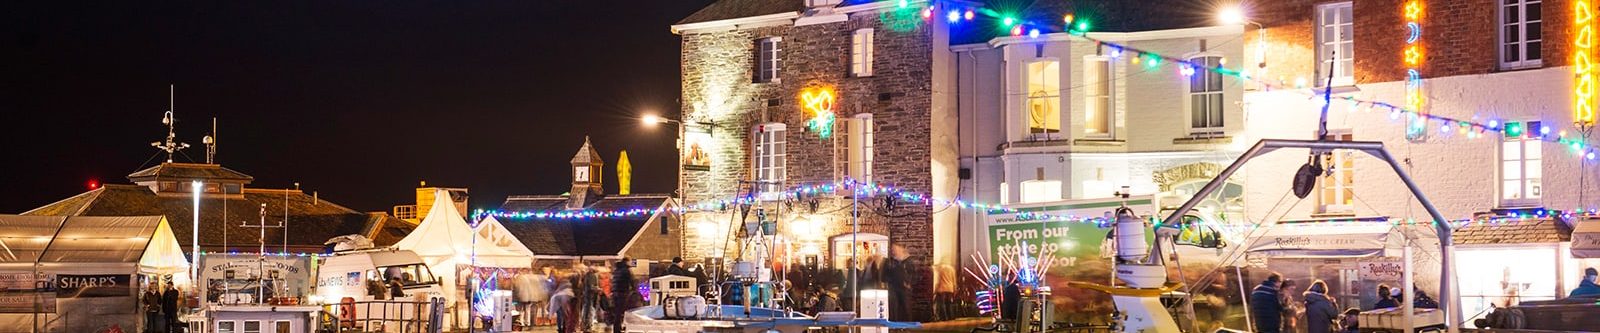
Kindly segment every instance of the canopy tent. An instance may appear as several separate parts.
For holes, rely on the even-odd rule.
[[[497,219],[492,216],[490,216],[479,222],[474,228],[475,232],[480,236],[490,240],[494,246],[508,249],[518,253],[533,257],[535,253],[527,247],[519,240]]]
[[[1583,219],[1578,222],[1573,231],[1571,241],[1571,255],[1576,258],[1600,258],[1600,219]]]
[[[1388,240],[1392,225],[1386,222],[1331,225],[1303,225],[1281,224],[1270,227],[1262,236],[1250,241],[1247,251],[1252,256],[1259,256],[1273,258],[1349,258],[1374,256],[1383,254],[1388,244]]]
[[[35,264],[55,270],[62,269],[79,270],[116,269],[103,264],[126,264],[136,269],[129,273],[148,274],[170,274],[186,272],[189,268],[189,262],[182,251],[170,226],[164,216],[122,217],[81,217],[0,215],[0,230],[7,230],[8,235],[0,238],[0,266],[10,270]]]
[[[456,265],[465,265],[477,267],[516,268],[531,268],[532,256],[499,246],[492,240],[478,235],[462,216],[450,200],[436,200],[428,214],[412,232],[395,244],[394,248],[413,251],[420,256],[433,274],[448,288],[456,288],[459,273]],[[445,292],[445,298],[453,302],[457,295],[453,292]],[[449,198],[448,193],[442,190],[437,194],[439,198]]]

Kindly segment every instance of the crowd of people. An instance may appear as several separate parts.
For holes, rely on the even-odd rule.
[[[1329,288],[1323,280],[1315,280],[1304,291],[1299,302],[1293,301],[1292,292],[1296,286],[1296,281],[1286,279],[1274,272],[1253,289],[1248,299],[1248,309],[1255,332],[1269,333],[1292,332],[1329,333],[1338,332],[1355,333],[1360,331],[1359,313],[1363,310],[1354,306],[1341,311],[1334,297],[1328,296]],[[1376,289],[1379,298],[1370,310],[1402,307],[1404,299],[1404,288],[1379,284]],[[1600,273],[1594,268],[1587,268],[1577,288],[1571,291],[1570,297],[1600,297]],[[1418,288],[1413,286],[1413,308],[1439,308],[1438,302]]]

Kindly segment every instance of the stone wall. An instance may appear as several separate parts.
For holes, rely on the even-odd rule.
[[[786,24],[704,33],[689,32],[682,36],[683,107],[686,121],[715,121],[710,171],[684,170],[682,175],[686,205],[691,206],[712,200],[729,199],[749,193],[741,181],[750,179],[750,133],[754,125],[773,121],[786,124],[787,187],[834,183],[834,140],[805,130],[808,117],[802,110],[799,95],[808,89],[831,89],[837,95],[835,112],[841,119],[865,112],[872,112],[875,125],[874,181],[924,195],[934,189],[931,154],[932,108],[936,105],[933,84],[934,30],[912,10],[854,14],[847,21],[800,26]],[[862,230],[889,235],[892,243],[907,246],[917,269],[913,289],[931,290],[932,278],[928,268],[933,252],[932,209],[924,205],[900,202],[888,209],[883,196],[862,199]],[[763,213],[781,220],[779,230],[827,251],[826,238],[850,231],[850,201],[836,196],[820,196],[815,212],[804,201],[787,204],[772,202],[756,205]],[[723,212],[702,212],[686,214],[684,256],[693,260],[722,256],[733,259],[739,248],[728,236],[738,231],[739,208],[731,206]],[[848,76],[852,31],[863,28],[875,28],[873,77]],[[753,83],[758,38],[782,37],[778,82]],[[930,313],[931,293],[915,294],[916,312],[923,318]],[[754,221],[755,212],[742,217]],[[903,19],[908,12],[913,21]]]

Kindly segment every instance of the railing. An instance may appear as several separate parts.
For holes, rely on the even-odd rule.
[[[442,298],[433,298],[429,301],[410,301],[388,300],[356,301],[347,297],[339,303],[324,305],[323,315],[318,320],[323,332],[374,332],[397,333],[441,333],[444,307]]]
[[[392,207],[393,215],[397,218],[404,220],[418,219],[417,209],[417,205],[398,205]]]

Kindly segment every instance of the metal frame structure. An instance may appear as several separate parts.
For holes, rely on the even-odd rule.
[[[1306,148],[1317,154],[1335,150],[1358,150],[1386,162],[1406,186],[1413,196],[1435,222],[1440,245],[1441,276],[1439,305],[1445,313],[1449,333],[1459,333],[1459,327],[1463,322],[1460,306],[1455,303],[1459,294],[1455,281],[1453,246],[1450,225],[1406,172],[1385,148],[1382,142],[1368,141],[1342,141],[1263,139],[1258,142],[1222,171],[1189,199],[1162,221],[1163,225],[1174,225],[1197,204],[1219,188],[1246,163],[1255,158],[1285,148]],[[1409,296],[1414,293],[1405,293]]]

